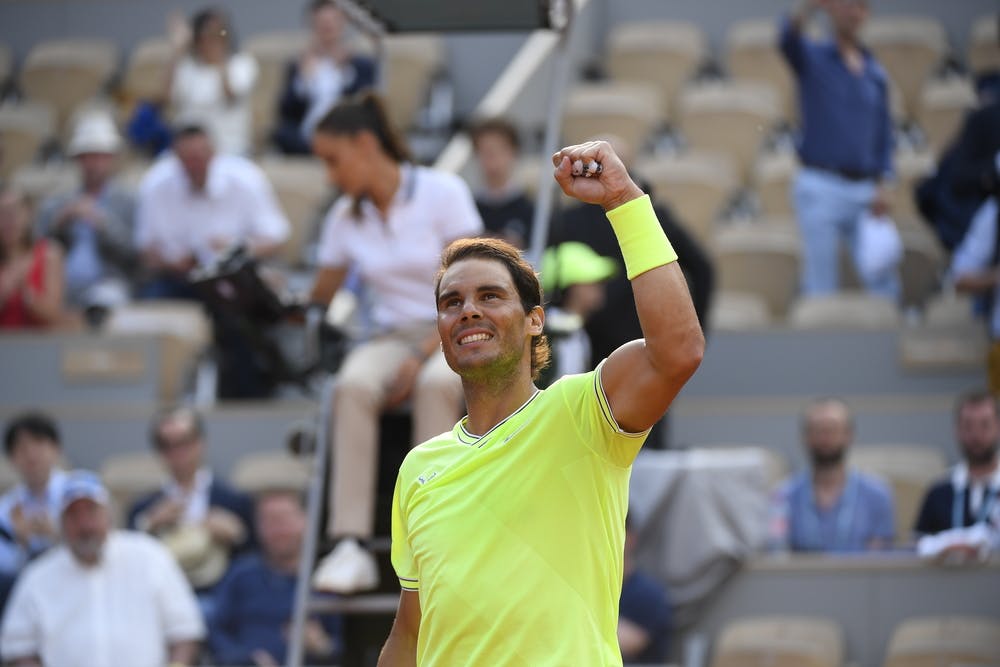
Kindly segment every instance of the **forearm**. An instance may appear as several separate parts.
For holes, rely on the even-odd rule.
[[[416,667],[416,638],[393,631],[389,636],[381,652],[376,667]]]
[[[997,269],[992,269],[976,273],[970,273],[962,275],[956,279],[954,285],[957,291],[968,293],[979,294],[994,289],[1000,281]]]
[[[176,642],[169,646],[169,663],[171,667],[175,665],[183,665],[187,666],[194,665],[197,659],[199,643],[193,640]]]

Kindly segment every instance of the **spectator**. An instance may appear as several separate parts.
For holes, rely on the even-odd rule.
[[[272,491],[261,494],[256,503],[257,533],[260,539],[260,552],[243,556],[220,585],[216,595],[216,606],[209,641],[216,663],[222,665],[244,665],[275,666],[285,664],[298,568],[306,526],[306,516],[299,494],[287,491]],[[307,664],[329,664],[337,651],[339,639],[339,619],[331,616],[308,619],[305,635]]]
[[[372,58],[352,53],[344,36],[346,19],[342,10],[331,0],[312,0],[308,9],[311,32],[309,45],[298,61],[289,64],[286,72],[284,88],[280,98],[278,124],[273,135],[274,142],[285,154],[311,154],[310,143],[317,124],[342,97],[352,95],[375,86],[376,64]]]
[[[210,541],[199,555],[196,548],[192,548],[186,573],[204,605],[209,607],[208,597],[213,586],[224,573],[223,568],[204,565],[214,558],[211,547],[220,547],[228,555],[244,550],[254,543],[252,531],[252,502],[247,496],[230,488],[204,464],[205,436],[203,424],[198,414],[187,408],[170,408],[154,416],[150,431],[152,443],[167,468],[170,478],[162,489],[138,501],[128,513],[128,526],[157,536],[175,546],[175,556],[182,550],[186,552],[186,539],[180,531],[192,534],[191,527],[208,534]]]
[[[545,251],[542,260],[540,279],[546,294],[551,295],[550,304],[546,309],[546,331],[553,349],[553,362],[542,373],[543,378],[549,375],[547,384],[561,376],[592,371],[590,341],[583,326],[591,315],[603,306],[606,298],[605,282],[620,271],[614,260],[597,255],[589,246],[579,242],[566,242]]]
[[[623,566],[624,576],[619,606],[618,639],[624,661],[632,664],[667,663],[672,625],[670,601],[665,587],[637,567],[635,555],[639,539],[630,512],[626,517],[626,531]]]
[[[847,454],[854,435],[853,419],[846,404],[839,399],[823,398],[812,402],[803,413],[802,428],[805,447],[810,460],[810,470],[801,473],[784,482],[776,493],[774,513],[786,519],[773,527],[775,546],[789,548],[793,551],[839,553],[858,552],[891,548],[894,537],[894,512],[892,494],[883,481],[848,467]]]
[[[942,480],[931,487],[924,498],[915,528],[918,536],[949,534],[947,543],[941,542],[941,552],[934,555],[946,557],[952,554],[959,558],[973,556],[979,549],[976,533],[963,530],[990,525],[994,532],[1000,530],[1000,467],[998,463],[998,446],[1000,442],[1000,408],[995,397],[985,390],[962,395],[955,406],[956,435],[962,460],[953,470],[950,479]]]
[[[520,141],[517,128],[501,117],[480,121],[471,128],[470,133],[484,187],[475,196],[476,204],[488,235],[504,239],[522,250],[527,248],[530,242],[534,211],[534,204],[524,191],[523,186],[515,181],[514,174],[520,150]]]
[[[173,117],[185,123],[204,124],[221,153],[246,155],[251,151],[252,135],[250,96],[258,75],[258,65],[251,55],[236,51],[236,41],[228,18],[221,9],[212,8],[200,11],[193,16],[189,25],[180,17],[171,17],[168,36],[175,52],[167,78],[164,99],[169,101],[173,111]]]
[[[868,0],[804,0],[781,22],[780,47],[797,80],[801,122],[798,151],[802,167],[796,178],[792,197],[802,237],[802,290],[808,296],[830,293],[839,289],[840,242],[846,243],[858,265],[861,252],[859,245],[859,224],[865,212],[881,217],[889,212],[886,182],[891,179],[893,142],[887,74],[860,41],[860,30],[868,15]],[[859,271],[868,291],[896,301],[900,293],[900,280],[895,270],[875,274]],[[831,42],[814,42],[805,36],[805,26],[813,12],[821,7],[828,13],[834,34]]]
[[[380,98],[370,94],[340,103],[318,124],[312,147],[327,166],[330,181],[345,194],[332,206],[319,241],[319,271],[310,300],[325,307],[341,286],[353,265],[375,297],[371,317],[376,329],[372,338],[349,353],[339,372],[333,407],[330,536],[339,542],[318,568],[315,583],[320,589],[344,593],[377,586],[377,573],[373,556],[358,543],[371,537],[374,529],[379,413],[412,398],[413,442],[419,442],[450,429],[460,415],[462,389],[459,377],[449,368],[441,352],[433,287],[440,254],[451,240],[481,233],[482,224],[467,185],[457,176],[410,164],[409,152],[390,124]]]
[[[58,247],[44,239],[33,242],[28,205],[23,194],[9,186],[0,186],[0,329],[55,327],[63,319],[63,257]]]
[[[22,481],[0,498],[0,615],[10,588],[18,574],[27,562],[44,552],[57,541],[58,507],[65,481],[65,474],[56,468],[62,451],[56,423],[46,415],[36,412],[26,412],[13,417],[7,426],[4,437],[5,453]]]
[[[949,275],[957,290],[985,297],[988,301],[986,309],[989,316],[989,328],[992,342],[988,358],[988,377],[990,390],[996,395],[1000,395],[1000,288],[1000,201],[1000,193],[984,202],[976,212],[967,232],[952,257]],[[1000,171],[1000,153],[998,153],[998,171]]]
[[[144,535],[111,530],[109,495],[94,473],[76,470],[68,475],[60,504],[61,527],[64,543],[30,565],[15,586],[0,632],[0,652],[4,660],[20,666],[57,665],[61,667],[152,667],[193,665],[204,629],[195,601],[179,569],[162,546]]]
[[[222,252],[238,243],[246,243],[252,255],[262,258],[273,256],[281,249],[289,234],[289,224],[264,173],[252,162],[239,156],[216,154],[211,139],[201,126],[186,126],[176,132],[172,153],[158,160],[142,179],[138,195],[137,240],[145,268],[154,280],[142,288],[141,295],[152,298],[191,298],[187,275],[192,268],[209,266]]]
[[[38,223],[40,233],[59,242],[65,253],[65,274],[67,301],[78,309],[94,305],[113,306],[126,302],[131,294],[131,279],[136,263],[134,247],[134,195],[113,181],[121,141],[111,116],[101,112],[94,112],[85,116],[77,123],[68,148],[69,155],[75,159],[79,170],[81,186],[78,191],[49,197],[40,207]]]

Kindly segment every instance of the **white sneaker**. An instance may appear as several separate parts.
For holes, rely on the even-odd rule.
[[[313,587],[319,591],[346,594],[374,589],[378,586],[379,577],[375,558],[370,552],[363,548],[353,539],[342,539],[330,553],[321,560],[313,576]]]

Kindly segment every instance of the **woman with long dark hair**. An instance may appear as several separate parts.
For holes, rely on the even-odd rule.
[[[318,253],[320,268],[311,296],[313,302],[327,305],[352,269],[358,272],[373,300],[370,318],[374,335],[350,353],[339,371],[333,406],[331,520],[327,531],[338,543],[316,572],[317,588],[348,593],[377,585],[375,561],[362,544],[373,534],[377,471],[378,423],[380,412],[412,398],[413,444],[450,430],[461,415],[462,389],[459,377],[448,367],[440,350],[434,299],[434,281],[441,252],[454,239],[481,234],[483,225],[467,185],[458,176],[411,164],[408,148],[389,122],[382,101],[372,93],[337,104],[318,124],[312,140],[314,153],[325,162],[330,182],[343,192],[326,218]]]
[[[59,323],[63,315],[63,268],[62,255],[57,245],[42,239],[35,242],[32,236],[30,211],[22,193],[8,186],[0,188],[0,329],[50,327]]]

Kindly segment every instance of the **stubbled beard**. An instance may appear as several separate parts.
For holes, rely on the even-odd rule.
[[[813,467],[817,469],[829,469],[839,466],[844,461],[846,454],[846,448],[835,452],[822,452],[810,451],[810,457]]]
[[[992,446],[984,449],[976,449],[972,451],[963,447],[964,458],[969,466],[976,467],[985,466],[989,464],[996,458],[998,451],[998,444]]]

